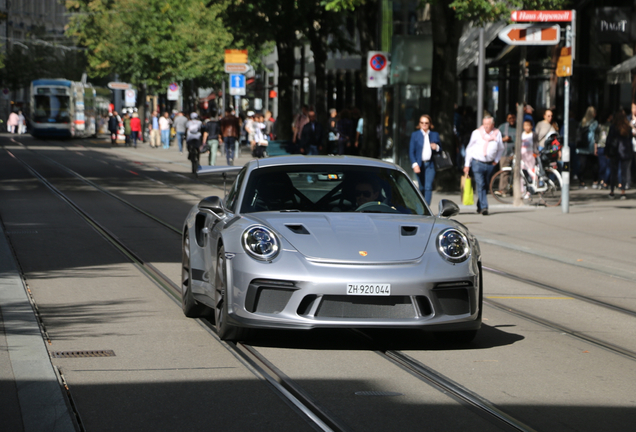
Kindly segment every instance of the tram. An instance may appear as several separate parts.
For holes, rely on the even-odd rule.
[[[95,89],[89,84],[62,79],[39,79],[31,82],[31,134],[36,137],[87,137],[97,135],[97,97]]]

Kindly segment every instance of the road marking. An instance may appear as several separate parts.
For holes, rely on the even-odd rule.
[[[553,300],[569,300],[573,299],[572,297],[556,296],[486,296],[486,298],[491,299],[532,299]]]

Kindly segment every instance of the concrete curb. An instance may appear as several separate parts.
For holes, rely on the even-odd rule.
[[[53,431],[58,432],[76,432],[74,417],[68,406],[62,389],[51,361],[24,284],[3,228],[0,223],[0,308],[2,312],[8,352],[18,395],[3,395],[7,397],[17,397],[25,432]]]

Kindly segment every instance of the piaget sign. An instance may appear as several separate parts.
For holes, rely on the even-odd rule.
[[[630,8],[604,7],[606,8],[596,8],[596,31],[599,43],[628,43],[636,39],[634,29],[633,10]]]

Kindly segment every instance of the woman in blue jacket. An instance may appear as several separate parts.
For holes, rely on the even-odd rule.
[[[441,150],[440,143],[440,138],[437,132],[432,131],[433,127],[431,117],[425,114],[420,117],[419,124],[419,129],[412,133],[409,146],[409,156],[412,166],[414,172],[418,178],[420,191],[424,196],[426,203],[430,205],[432,197],[433,182],[435,177],[435,167],[432,158],[433,152],[438,152]]]

